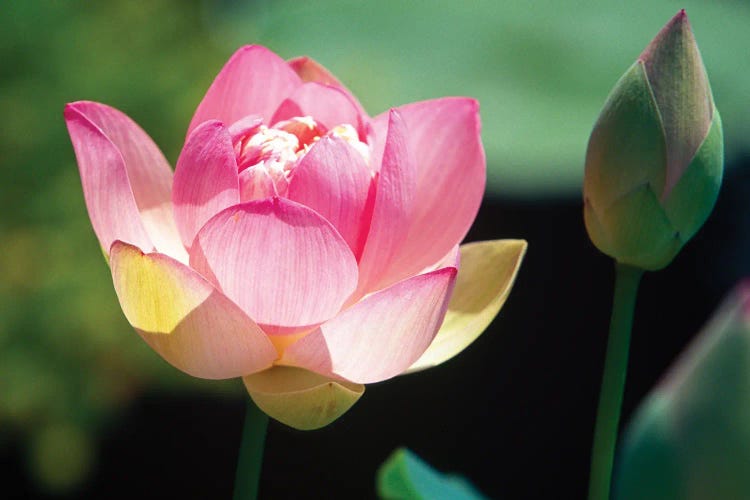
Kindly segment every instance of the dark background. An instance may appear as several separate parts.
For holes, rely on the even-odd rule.
[[[293,10],[294,2],[177,1],[105,2],[38,0],[0,3],[0,173],[0,498],[230,498],[246,395],[239,381],[209,382],[195,380],[171,368],[141,342],[123,318],[85,211],[73,155],[62,118],[63,103],[80,99],[99,100],[125,111],[147,130],[174,164],[192,112],[221,65],[240,43],[264,43],[286,58],[307,53],[333,69],[374,115],[389,106],[442,95],[465,94],[480,97],[490,180],[487,196],[468,239],[525,238],[530,246],[509,300],[486,333],[461,355],[437,368],[368,386],[364,396],[347,414],[323,430],[303,432],[270,422],[261,487],[262,498],[363,498],[374,496],[375,470],[396,447],[407,446],[440,471],[461,473],[492,498],[583,498],[587,487],[590,447],[610,309],[614,265],[588,242],[582,219],[580,180],[587,135],[610,88],[662,25],[686,3],[704,56],[727,136],[727,172],[714,215],[667,269],[644,276],[636,309],[623,422],[735,284],[750,273],[750,125],[747,120],[750,69],[736,62],[737,47],[746,47],[750,9],[745,2],[567,2],[478,2],[470,12],[449,1],[432,8],[386,0],[364,14],[335,0],[315,3],[326,10]]]

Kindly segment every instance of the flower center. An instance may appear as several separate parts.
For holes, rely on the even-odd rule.
[[[295,167],[298,162],[321,137],[326,136],[338,137],[344,140],[358,151],[369,165],[369,146],[361,141],[355,128],[349,124],[342,124],[328,130],[309,116],[303,116],[281,121],[270,127],[259,124],[233,140],[240,181],[240,195],[243,202],[275,195],[285,196]]]

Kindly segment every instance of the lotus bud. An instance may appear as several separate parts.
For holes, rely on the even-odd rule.
[[[97,237],[108,258],[114,287],[125,317],[147,344],[172,365],[192,376],[209,379],[241,378],[255,405],[275,419],[297,429],[316,429],[332,423],[356,403],[368,384],[439,365],[468,347],[496,316],[508,296],[527,247],[522,240],[496,240],[459,245],[475,217],[484,193],[486,172],[478,102],[470,98],[435,99],[401,106],[371,118],[349,91],[323,66],[306,57],[287,62],[266,48],[255,45],[238,49],[215,79],[194,114],[174,173],[156,144],[133,120],[114,108],[87,100],[66,105],[65,118],[79,165],[85,201]]]
[[[622,263],[648,270],[658,270],[669,264],[688,240],[698,231],[713,209],[721,182],[723,167],[723,142],[721,120],[714,104],[708,78],[685,11],[681,10],[657,35],[617,83],[607,100],[590,137],[586,158],[584,189],[584,217],[589,237],[601,251]]]
[[[667,499],[730,499],[747,498],[750,491],[750,476],[747,472],[747,465],[750,461],[750,399],[747,395],[750,370],[750,280],[738,286],[723,303],[703,330],[687,348],[659,383],[642,402],[625,431],[620,449],[613,498],[620,500],[652,498]]]

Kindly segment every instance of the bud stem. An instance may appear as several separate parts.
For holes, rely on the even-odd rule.
[[[616,262],[615,267],[616,272],[613,305],[608,342],[595,428],[591,462],[589,489],[589,500],[607,500],[610,495],[610,487],[620,415],[627,370],[628,356],[634,309],[640,280],[644,270]]]
[[[249,396],[247,400],[245,420],[242,433],[234,485],[233,500],[254,500],[258,498],[258,489],[261,471],[268,420],[267,415],[258,408]]]

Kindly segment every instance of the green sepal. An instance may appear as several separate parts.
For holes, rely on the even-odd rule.
[[[648,184],[643,184],[619,199],[607,209],[601,212],[598,219],[606,236],[606,243],[600,246],[591,233],[592,240],[601,249],[606,248],[612,251],[608,254],[619,262],[646,270],[658,270],[668,265],[678,253],[684,242],[667,217],[655,194]]]
[[[377,490],[380,498],[391,500],[428,500],[432,499],[451,500],[481,500],[485,498],[466,480],[459,476],[442,474],[436,471],[417,456],[406,448],[399,448],[392,453],[379,469],[377,475]]]
[[[584,185],[584,198],[599,214],[617,200],[639,186],[649,184],[655,192],[661,193],[665,184],[667,158],[663,128],[658,110],[642,63],[637,61],[620,79],[610,94],[592,132],[587,149]]]
[[[700,229],[712,211],[719,193],[723,172],[723,138],[722,123],[718,111],[714,108],[714,114],[711,126],[706,137],[689,165],[678,182],[663,203],[668,217],[679,232],[682,240],[687,241]]]

